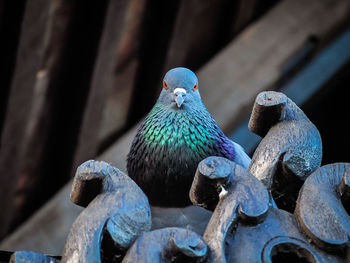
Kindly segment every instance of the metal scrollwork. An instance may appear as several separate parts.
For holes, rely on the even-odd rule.
[[[336,251],[350,246],[350,217],[347,211],[349,211],[349,183],[350,163],[335,163],[323,166],[314,172],[305,182],[300,192],[295,213],[299,224],[307,236],[318,246],[323,249],[330,251]]]
[[[213,215],[204,234],[204,238],[208,245],[209,251],[208,262],[226,262],[225,257],[226,237],[237,225],[241,221],[248,223],[257,224],[265,217],[269,206],[269,196],[267,191],[261,182],[251,175],[242,167],[222,157],[208,157],[199,164],[190,193],[191,200],[194,204],[211,208],[215,207]],[[217,201],[217,205],[215,206],[215,201]],[[204,189],[208,190],[207,194]]]
[[[90,160],[78,167],[74,180],[70,199],[76,204],[86,207],[73,224],[67,239],[61,260],[38,253],[22,251],[13,253],[10,262],[121,262],[125,263],[172,262],[195,262],[220,263],[253,262],[269,263],[276,262],[314,262],[319,263],[350,262],[350,164],[346,163],[329,164],[320,167],[322,155],[322,144],[319,132],[301,110],[284,94],[276,92],[263,92],[257,96],[249,124],[250,130],[263,137],[253,156],[249,171],[226,158],[211,156],[199,162],[189,194],[190,199],[195,206],[181,208],[150,208],[147,197],[133,180],[116,168],[104,162]]]
[[[199,260],[205,258],[207,251],[207,247],[203,238],[199,235],[189,230],[181,228],[162,228],[164,229],[155,230],[144,234],[140,236],[129,250],[122,263],[131,263],[136,262],[151,263],[174,262],[194,262]]]
[[[253,108],[248,127],[253,132],[263,137],[254,154],[252,160],[249,170],[253,175],[263,182],[267,189],[271,191],[274,198],[278,206],[293,213],[298,192],[304,180],[315,170],[320,166],[322,158],[322,144],[321,137],[317,129],[310,121],[298,106],[285,95],[279,92],[268,91],[260,93],[257,97]]]
[[[84,162],[78,169],[73,184],[71,195],[72,201],[80,205],[88,205],[79,216],[73,224],[67,239],[63,253],[61,262],[101,262],[103,257],[109,261],[120,261],[133,241],[142,233],[150,230],[151,226],[151,214],[148,199],[137,185],[126,175],[121,172],[116,168],[104,162],[92,161]],[[102,245],[105,237],[111,243],[106,245],[106,249],[111,246],[112,256],[106,255]]]
[[[59,260],[54,258],[40,253],[29,251],[19,251],[12,254],[10,259],[10,263],[34,263],[32,262],[41,263],[59,263]]]

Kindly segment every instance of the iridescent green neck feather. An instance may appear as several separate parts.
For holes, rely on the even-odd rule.
[[[207,118],[195,110],[188,111],[175,109],[171,110],[167,109],[167,106],[158,103],[153,109],[147,117],[144,123],[145,128],[142,132],[145,139],[145,143],[150,147],[167,147],[167,148],[171,147],[176,152],[186,151],[190,155],[205,155],[208,150],[205,148],[215,143],[215,134],[212,133],[216,126],[214,123],[208,122]]]
[[[203,104],[198,87],[198,79],[193,72],[185,68],[176,68],[169,71],[165,76],[163,82],[163,88],[156,104],[140,126],[134,139],[127,160],[127,168],[129,176],[144,190],[152,205],[167,206],[183,206],[191,204],[188,195],[198,163],[205,158],[211,156],[222,156],[248,167],[250,159],[239,146],[235,144],[225,136]]]
[[[209,156],[222,156],[232,160],[234,156],[234,151],[232,143],[226,137],[218,127],[215,121],[202,104],[197,107],[179,109],[173,108],[158,102],[151,111],[142,123],[134,140],[128,158],[128,170],[129,174],[141,187],[145,191],[153,205],[181,206],[190,204],[188,194],[198,163],[203,159]]]

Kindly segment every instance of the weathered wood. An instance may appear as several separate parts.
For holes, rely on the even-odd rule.
[[[69,199],[72,183],[70,182],[40,209],[15,231],[3,240],[0,245],[1,249],[10,251],[17,250],[15,251],[26,250],[37,251],[42,253],[56,255],[61,255],[65,241],[69,232],[69,230],[72,224],[82,210],[82,207],[73,204]]]
[[[133,58],[127,65],[115,74],[113,87],[109,91],[107,97],[108,97],[104,106],[103,113],[98,136],[99,146],[99,150],[104,150],[116,140],[116,136],[120,135],[125,128],[127,124],[127,116],[130,105],[132,94],[133,88],[135,84],[135,77],[139,64],[138,58]]]
[[[14,74],[4,128],[1,140],[2,150],[0,160],[0,171],[2,175],[0,179],[1,192],[3,197],[0,202],[0,206],[3,214],[0,218],[0,237],[6,233],[16,210],[26,202],[27,192],[33,190],[40,176],[41,165],[44,160],[43,152],[45,148],[50,124],[48,117],[53,110],[52,83],[57,76],[57,71],[61,61],[64,44],[64,39],[67,33],[67,27],[70,20],[70,13],[74,2],[57,1],[51,2],[38,0],[27,2],[16,64],[16,69]]]
[[[208,53],[211,53],[219,30],[218,26],[224,0],[216,1],[204,1],[196,0],[194,1],[180,1],[180,4],[169,46],[164,64],[163,75],[169,70],[174,67],[182,66],[193,67],[193,65],[189,65],[189,61],[193,62],[208,56]]]
[[[99,148],[109,136],[123,128],[126,123],[126,119],[131,95],[133,88],[137,65],[136,57],[139,40],[139,30],[143,16],[145,1],[128,1],[123,0],[119,1],[110,1],[100,45],[86,108],[84,112],[84,118],[79,137],[79,142],[75,157],[74,167],[89,158],[95,157]]]
[[[237,9],[235,13],[236,15],[233,24],[232,22],[229,34],[230,33],[228,37],[232,36],[243,29],[253,17],[256,12],[257,1],[255,0],[239,0],[241,1],[237,1]]]
[[[111,1],[109,4],[104,29],[99,47],[99,50],[95,66],[91,85],[84,113],[82,125],[79,136],[79,141],[76,149],[73,170],[82,162],[95,156],[96,156],[100,141],[98,136],[100,131],[104,108],[108,95],[112,88],[115,88],[115,72],[116,64],[118,60],[117,53],[123,29],[123,22],[124,22],[129,2],[127,1]],[[119,123],[119,119],[116,118],[115,122]]]
[[[324,1],[312,0],[307,2],[300,0],[286,0],[277,5],[259,20],[250,26],[236,37],[235,41],[226,47],[197,73],[201,95],[206,106],[224,132],[228,132],[245,118],[250,113],[250,106],[258,93],[264,90],[273,88],[282,74],[281,67],[305,42],[312,35],[319,39],[319,46],[324,44],[332,31],[340,24],[345,23],[349,13],[350,1]]]
[[[229,40],[251,20],[255,11],[254,7],[257,0],[241,1],[218,0],[220,1],[180,1],[180,4],[169,46],[165,60],[163,70],[163,74],[172,68],[180,66],[185,66],[193,70],[197,70],[199,66],[203,65],[217,50],[221,49]]]
[[[328,126],[335,127],[339,120],[327,118],[327,122],[320,126],[321,123],[325,118],[324,112],[328,112],[330,107],[335,111],[344,111],[346,107],[343,102],[337,105],[344,105],[342,110],[338,107],[333,107],[333,103],[336,99],[329,98],[324,96],[326,89],[329,93],[335,87],[342,86],[343,80],[339,80],[339,76],[350,76],[341,68],[345,67],[350,61],[350,29],[347,29],[341,33],[328,45],[306,66],[294,76],[285,84],[282,84],[281,91],[307,112],[313,113],[310,117],[317,125],[321,134],[327,131],[327,135],[322,138],[327,140],[323,145],[327,145],[328,150],[324,152],[323,160],[326,164],[343,158],[342,153],[337,150],[336,142],[339,138],[336,136],[332,136],[329,132]],[[248,132],[248,127],[249,117],[244,121],[228,136],[233,140],[244,146],[247,153],[252,153],[262,139],[258,135]],[[328,101],[328,106],[320,102],[321,95],[326,103]],[[328,160],[328,156],[336,154],[333,160]],[[339,129],[334,129],[333,134],[339,134]],[[331,137],[333,138],[333,142],[327,141]],[[345,89],[339,92],[343,94]],[[335,98],[337,95],[331,92]],[[322,107],[323,111],[319,112]],[[322,72],[321,76],[318,72]]]
[[[0,56],[0,81],[1,85],[0,94],[0,137],[2,129],[6,111],[8,95],[9,95],[12,77],[15,65],[16,57],[16,53],[18,45],[21,26],[21,22],[23,18],[25,4],[25,0],[15,1],[4,0],[0,2],[0,37],[1,35],[0,48],[1,51]]]
[[[4,133],[2,138],[7,148],[14,147],[14,152],[5,150],[2,156],[2,169],[8,169],[13,181],[18,181],[15,186],[5,185],[1,186],[17,191],[13,208],[15,216],[5,213],[15,218],[11,222],[13,228],[22,220],[27,217],[62,185],[67,181],[71,167],[79,126],[81,122],[81,114],[87,93],[91,70],[99,36],[99,24],[101,23],[106,0],[96,4],[84,4],[78,1],[67,1],[59,0],[42,3],[40,1],[28,2],[22,30],[21,40],[11,94]],[[11,160],[15,162],[15,169],[11,169]],[[61,164],[53,169],[58,158]],[[9,132],[16,127],[17,133]],[[3,159],[12,157],[10,161]],[[79,71],[74,70],[79,67]]]
[[[178,9],[179,1],[162,1],[158,2],[152,1],[147,1],[145,14],[142,23],[141,32],[142,30],[140,47],[138,51],[138,68],[136,74],[136,79],[128,114],[128,126],[130,126],[141,119],[151,108],[158,96],[158,91],[162,86],[160,80],[162,76],[162,68],[175,17]]]

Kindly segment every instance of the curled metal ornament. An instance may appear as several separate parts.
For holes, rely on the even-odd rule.
[[[31,263],[35,262],[36,263],[57,263],[61,262],[59,260],[54,258],[37,252],[27,251],[17,251],[19,252],[15,252],[11,255],[10,262],[11,263]]]
[[[295,214],[299,224],[307,236],[318,246],[323,249],[330,251],[336,251],[340,249],[350,249],[350,217],[347,211],[350,211],[350,163],[335,163],[323,166],[314,172],[305,182],[299,194]]]
[[[270,91],[260,93],[257,97],[253,108],[248,127],[253,132],[263,137],[254,154],[252,160],[249,170],[255,177],[262,181],[269,191],[271,191],[274,198],[279,207],[293,211],[298,192],[304,180],[315,170],[320,166],[322,158],[322,143],[320,135],[317,129],[310,121],[298,106],[285,95],[282,93]]]
[[[226,237],[235,227],[240,221],[251,224],[256,224],[263,220],[267,213],[269,205],[269,196],[267,191],[263,184],[242,167],[222,157],[209,157],[200,162],[190,192],[190,197],[192,202],[197,205],[211,209],[215,207],[214,211],[203,237],[207,244],[209,249],[208,262],[226,262],[225,256],[226,244]]]
[[[72,187],[71,200],[78,205],[86,207],[73,224],[66,242],[61,262],[121,262],[125,263],[172,262],[196,262],[219,263],[252,262],[262,263],[283,262],[338,263],[350,261],[350,164],[344,163],[331,164],[320,167],[322,152],[321,138],[316,128],[296,105],[282,93],[274,92],[263,92],[257,96],[249,126],[252,131],[264,137],[253,156],[249,171],[225,158],[212,156],[200,161],[189,194],[192,204],[202,207],[170,208],[152,207],[154,214],[152,219],[148,199],[134,181],[114,167],[104,162],[90,161],[83,163],[77,170]],[[11,262],[58,262],[58,259],[34,252],[19,251],[12,255]],[[279,208],[275,207],[270,194],[275,198]],[[153,228],[163,228],[150,231],[153,222]],[[279,194],[283,194],[284,198],[279,198]],[[296,203],[294,214],[287,211],[293,211]]]
[[[73,224],[67,239],[64,249],[61,262],[102,262],[102,257],[107,262],[117,262],[118,258],[122,258],[128,248],[137,237],[144,232],[149,231],[151,227],[151,214],[148,199],[137,185],[131,179],[116,168],[104,162],[93,161],[91,160],[80,165],[75,176],[72,189],[71,196],[72,201],[81,205],[88,205],[82,212]],[[107,248],[112,251],[111,255],[106,255],[102,247],[104,243]]]
[[[137,262],[148,263],[185,262],[191,262],[198,261],[205,258],[207,251],[207,247],[203,238],[199,235],[189,230],[181,228],[162,228],[164,229],[155,230],[151,232],[145,233],[139,237],[128,251],[128,252],[121,263],[133,263]]]
[[[207,263],[259,262],[264,263],[292,261],[299,262],[342,262],[341,257],[328,254],[309,242],[307,237],[301,232],[293,215],[286,211],[269,206],[269,198],[268,191],[261,182],[240,166],[222,157],[208,157],[199,164],[190,192],[190,197],[193,203],[214,210],[212,217],[203,236],[208,246],[208,255],[206,259]]]
[[[226,258],[226,262],[234,263],[243,262],[259,262],[263,263],[282,262],[300,262],[325,263],[342,262],[341,258],[334,255],[330,255],[311,244],[308,240],[300,231],[293,215],[286,211],[276,208],[270,207],[267,217],[260,224],[254,225],[250,225],[239,222],[235,227],[234,231],[231,231],[226,240],[226,248],[225,252]]]

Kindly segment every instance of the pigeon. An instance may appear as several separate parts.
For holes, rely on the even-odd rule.
[[[163,82],[163,87],[156,103],[140,125],[134,138],[127,159],[127,167],[128,175],[138,184],[148,197],[150,202],[153,206],[170,207],[182,207],[190,205],[189,191],[199,162],[209,156],[219,156],[224,157],[248,169],[251,160],[242,147],[225,136],[216,122],[206,108],[200,96],[198,80],[195,74],[187,68],[179,67],[166,72]]]

